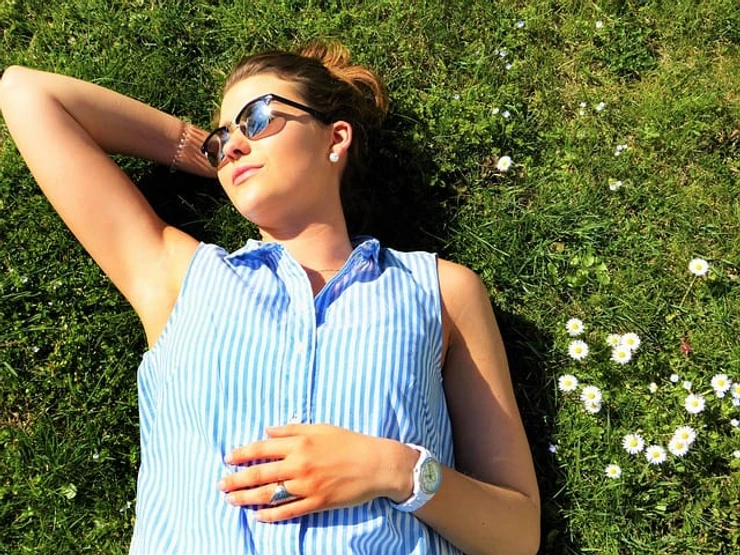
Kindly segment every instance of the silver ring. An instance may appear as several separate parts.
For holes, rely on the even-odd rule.
[[[274,491],[268,503],[271,506],[279,505],[296,499],[299,497],[290,493],[285,486],[283,482],[278,482]]]

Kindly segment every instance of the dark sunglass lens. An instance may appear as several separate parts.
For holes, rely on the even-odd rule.
[[[217,167],[223,159],[222,144],[228,140],[228,135],[223,138],[219,132],[210,136],[204,145],[204,152],[209,162],[212,166]]]
[[[271,120],[271,108],[267,102],[260,100],[253,104],[241,114],[237,123],[244,134],[249,138],[256,138],[266,129]]]

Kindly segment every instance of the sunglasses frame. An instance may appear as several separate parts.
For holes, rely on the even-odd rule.
[[[328,124],[333,121],[328,115],[324,113],[302,104],[273,93],[268,93],[251,100],[244,105],[227,125],[218,127],[211,132],[203,142],[200,148],[201,152],[207,159],[212,166],[217,168],[226,157],[224,153],[223,148],[230,138],[231,130],[232,126],[239,128],[240,132],[247,138],[252,139],[255,135],[250,136],[248,127],[245,121],[241,123],[237,123],[241,118],[244,113],[256,104],[261,102],[268,106],[273,102],[278,102],[296,108],[309,114],[319,121],[324,124]],[[207,150],[207,145],[215,136],[219,142],[219,147],[217,164],[213,164]]]

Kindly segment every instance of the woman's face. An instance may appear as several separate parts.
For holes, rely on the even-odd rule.
[[[345,152],[343,147],[337,147],[336,124],[324,125],[303,110],[277,102],[270,104],[276,119],[270,126],[270,132],[258,139],[249,139],[233,126],[229,139],[223,148],[226,157],[218,171],[219,180],[237,210],[264,231],[279,230],[283,233],[290,227],[304,226],[327,216],[327,211],[342,210],[339,198],[339,184],[343,163],[330,163],[329,154],[333,151]],[[305,104],[293,84],[270,74],[258,74],[235,84],[226,93],[222,102],[219,126],[231,121],[246,103],[269,92]]]

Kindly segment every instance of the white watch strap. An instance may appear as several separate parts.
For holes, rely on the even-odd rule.
[[[405,444],[421,453],[413,469],[413,488],[411,497],[402,503],[390,503],[396,509],[403,512],[412,512],[418,510],[432,498],[434,494],[429,494],[423,491],[421,484],[421,469],[424,462],[430,459],[436,460],[430,451],[423,447],[409,443]]]

